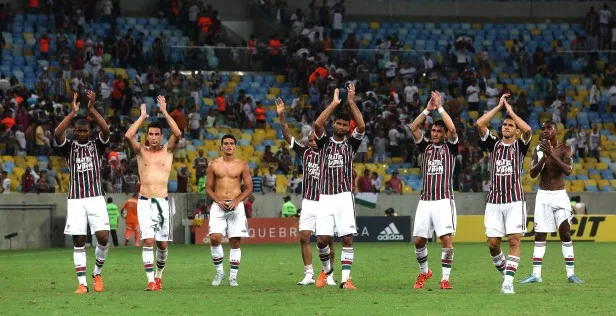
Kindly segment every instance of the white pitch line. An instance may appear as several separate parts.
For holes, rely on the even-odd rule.
[[[48,251],[38,252],[24,253],[6,254],[8,255],[0,254],[0,258],[7,258],[23,256],[36,255],[42,254],[61,253],[66,252],[62,250],[57,250],[59,251]]]

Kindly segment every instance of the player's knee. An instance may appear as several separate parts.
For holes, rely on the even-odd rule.
[[[510,249],[515,249],[519,247],[520,245],[520,240],[518,236],[517,238],[513,236],[512,235],[509,239],[509,243]]]
[[[73,236],[73,243],[74,247],[84,247],[86,243],[87,239],[87,237],[85,236]]]
[[[300,232],[300,243],[303,245],[309,244],[310,242],[311,232],[307,231],[308,232],[304,231]]]
[[[331,238],[328,236],[318,236],[317,239],[317,243],[319,248],[324,248],[328,246]]]
[[[414,241],[414,245],[416,249],[423,248],[424,248],[427,242],[427,239],[422,237],[415,237]]]
[[[535,241],[542,242],[546,241],[547,237],[547,234],[545,233],[535,233]]]
[[[443,248],[452,248],[453,246],[452,239],[450,234],[448,234],[440,237],[442,244]]]
[[[231,249],[239,249],[240,247],[240,243],[241,239],[239,238],[229,238],[229,245]]]
[[[342,237],[341,238],[341,242],[343,247],[352,247],[353,236],[351,235],[347,235]]]
[[[491,251],[496,251],[500,250],[500,243],[497,239],[493,239],[491,238],[489,239],[488,240],[488,246]]]
[[[211,245],[215,247],[221,244],[222,239],[222,235],[220,234],[213,234],[211,235],[210,236],[210,241]]]

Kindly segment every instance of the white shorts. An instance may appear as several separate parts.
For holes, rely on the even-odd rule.
[[[174,203],[172,199],[166,198],[148,198],[140,196],[137,203],[137,212],[141,236],[141,240],[154,238],[157,241],[173,241],[173,216],[175,212]]]
[[[213,203],[210,210],[209,230],[209,234],[222,234],[222,235],[230,238],[239,237],[249,237],[247,219],[243,202],[240,202],[235,209],[236,210],[224,212],[217,203]]]
[[[350,192],[344,192],[333,195],[325,195],[321,194],[319,197],[319,209],[316,222],[316,234],[322,236],[334,236],[334,232],[339,236],[344,236],[357,233],[355,217],[354,200],[354,195]]]
[[[76,236],[81,235],[87,235],[87,226],[89,222],[91,233],[93,234],[98,231],[110,231],[109,219],[106,207],[106,203],[103,196],[98,196],[94,197],[77,199],[67,199],[67,216],[64,234]]]
[[[315,201],[311,200],[303,199],[302,204],[302,208],[299,221],[299,231],[307,231],[316,232],[316,227],[317,217],[319,205],[319,201]]]
[[[417,207],[414,223],[413,236],[427,238],[431,238],[435,231],[438,237],[440,237],[448,234],[455,235],[457,223],[457,215],[455,203],[453,199],[441,199],[443,200],[429,201],[420,200]]]
[[[517,202],[498,204],[487,203],[485,211],[484,224],[487,237],[503,237],[514,234],[522,234],[526,233],[526,201],[517,201]]]
[[[565,190],[551,191],[539,190],[536,195],[534,215],[534,228],[535,232],[548,233],[556,232],[562,223],[566,221],[570,222],[573,216],[573,212],[571,206],[569,198]]]

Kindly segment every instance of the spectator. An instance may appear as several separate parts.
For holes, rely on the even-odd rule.
[[[265,128],[266,116],[266,111],[263,107],[261,101],[257,101],[256,104],[257,105],[255,111],[254,109],[254,114],[256,121],[256,128]]]
[[[297,216],[297,211],[296,207],[291,200],[291,196],[286,196],[282,199],[284,200],[284,204],[282,205],[281,216],[281,217],[285,218],[286,217],[293,217]]]
[[[8,176],[8,172],[4,170],[2,170],[2,172],[0,174],[0,193],[5,194],[9,194],[10,192],[11,185],[11,181],[9,177]]]
[[[204,157],[204,150],[200,149],[198,154],[199,156],[194,159],[193,164],[196,173],[196,177],[197,181],[203,176],[205,176],[208,164],[208,161],[206,157]]]
[[[357,187],[359,192],[374,192],[374,188],[372,184],[372,180],[370,176],[370,170],[366,169],[365,169],[363,175],[358,178],[357,183]]]
[[[197,109],[197,106],[193,106],[191,113],[188,114],[189,125],[190,131],[190,137],[193,139],[199,139],[201,128],[201,119],[202,119]]]
[[[403,192],[403,184],[400,178],[398,178],[398,172],[395,170],[392,174],[391,178],[386,182],[394,193],[402,194]]]
[[[576,137],[577,135],[577,146],[578,144],[577,150],[578,150],[577,154],[578,158],[582,158],[581,159],[585,158],[585,153],[588,146],[588,139],[586,133],[578,123]]]
[[[600,160],[600,154],[601,136],[598,130],[598,128],[596,124],[592,126],[592,130],[588,137],[589,151],[589,155],[593,157],[598,161]]]
[[[128,168],[123,180],[124,180],[124,189],[125,193],[130,194],[136,193],[138,192],[137,187],[138,182],[139,184],[139,178],[135,173],[133,168]]]
[[[255,168],[253,172],[252,178],[253,186],[253,192],[257,193],[262,192],[260,193],[265,194],[265,190],[263,188],[263,179],[260,175],[259,177],[259,169],[257,169]]]
[[[588,213],[585,203],[581,202],[581,200],[580,196],[572,196],[570,200],[571,201],[571,205],[575,215],[587,215]]]
[[[107,197],[107,202],[106,207],[109,219],[110,234],[112,238],[113,244],[116,247],[118,247],[118,236],[117,238],[118,221],[119,215],[118,206],[113,203],[113,200],[110,196],[108,199]]]
[[[291,178],[289,179],[288,184],[289,190],[291,193],[300,194],[302,193],[302,184],[303,180],[302,177],[298,177],[298,172],[294,170]]]
[[[358,148],[357,153],[355,158],[355,162],[363,163],[367,162],[367,158],[369,141],[369,137],[363,137],[359,147]]]
[[[386,155],[386,149],[387,139],[383,137],[383,132],[384,131],[380,130],[376,138],[375,136],[373,143],[374,149],[374,162],[377,163],[382,163],[385,161]]]
[[[45,171],[42,171],[39,178],[36,182],[36,187],[37,193],[52,193],[50,182]]]
[[[188,191],[188,182],[190,175],[189,171],[188,170],[184,165],[177,174],[178,189],[177,190],[178,193],[187,193]]]
[[[22,175],[21,182],[21,189],[22,193],[33,193],[35,189],[35,184],[34,179],[31,173],[31,168],[27,167],[24,174]]]
[[[479,95],[480,89],[477,87],[475,82],[471,82],[469,86],[466,89],[466,94],[468,98],[467,100],[468,102],[468,107],[469,111],[478,111],[479,109]]]
[[[174,156],[175,160],[184,163],[186,159],[187,161],[186,148],[186,141],[184,137],[181,137],[178,142]],[[181,135],[184,135],[183,131]]]
[[[371,184],[374,191],[376,193],[380,192],[382,187],[381,180],[379,176],[376,172],[372,172],[371,180]]]
[[[269,167],[269,174],[265,175],[263,179],[263,186],[264,192],[276,192],[276,176],[274,173],[275,171],[273,167]]]

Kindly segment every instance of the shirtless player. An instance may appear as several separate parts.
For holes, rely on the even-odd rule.
[[[147,130],[147,136],[148,146],[143,145],[135,140],[136,132],[148,116],[145,103],[141,105],[141,114],[139,118],[129,129],[125,134],[125,138],[137,157],[138,168],[141,183],[139,199],[137,205],[138,220],[143,242],[142,255],[143,263],[148,281],[145,291],[162,291],[162,276],[168,255],[167,250],[167,242],[172,240],[172,223],[174,211],[170,207],[167,190],[169,177],[173,162],[173,156],[178,143],[182,135],[181,131],[166,109],[166,99],[159,95],[158,100],[160,112],[165,118],[171,130],[171,135],[166,145],[161,145],[162,135],[162,125],[157,122],[150,123]],[[153,268],[154,258],[153,248],[155,240],[157,246],[156,261],[156,272]]]
[[[533,152],[530,175],[533,179],[540,175],[540,189],[537,193],[536,197],[534,218],[535,222],[535,243],[533,255],[533,273],[520,283],[543,283],[541,276],[542,263],[546,248],[546,241],[547,233],[552,233],[558,230],[562,245],[562,249],[568,281],[572,283],[584,283],[574,273],[574,254],[570,231],[570,223],[573,213],[565,187],[565,177],[572,172],[572,150],[570,146],[557,140],[557,125],[553,122],[547,121],[542,125],[543,139],[540,144]]]
[[[230,267],[229,286],[238,286],[237,275],[241,258],[240,242],[242,237],[249,237],[247,221],[243,201],[251,195],[253,190],[252,179],[247,163],[236,157],[235,158],[236,140],[233,135],[224,135],[221,140],[221,149],[223,156],[211,162],[207,169],[206,191],[209,197],[214,201],[210,210],[209,233],[211,246],[211,253],[216,272],[212,285],[219,286],[224,278],[223,260],[224,254],[221,243],[224,234],[228,237],[231,250],[229,255]],[[245,187],[244,191],[241,190],[242,180]]]

